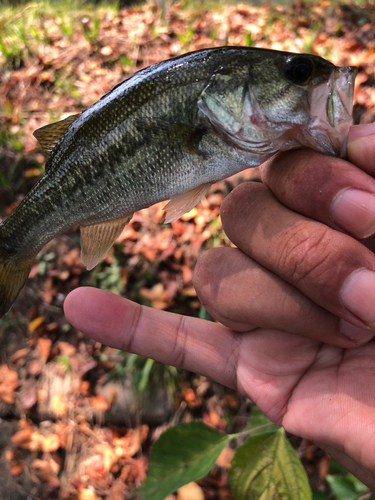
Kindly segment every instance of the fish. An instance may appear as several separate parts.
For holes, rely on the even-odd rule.
[[[116,86],[90,107],[79,113],[36,130],[34,134],[46,156],[45,174],[6,220],[0,224],[0,318],[9,310],[24,285],[36,256],[45,244],[59,234],[75,226],[80,226],[82,261],[90,271],[107,253],[135,212],[161,201],[170,200],[166,206],[166,223],[171,222],[192,209],[206,193],[210,185],[245,169],[261,164],[277,152],[297,148],[308,147],[328,155],[344,157],[349,127],[352,122],[353,92],[356,67],[338,67],[318,56],[244,47],[229,46],[195,51],[144,68]]]

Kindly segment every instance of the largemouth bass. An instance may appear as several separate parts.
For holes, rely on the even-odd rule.
[[[223,47],[194,52],[145,68],[115,87],[92,106],[78,114],[39,129],[34,133],[47,156],[45,174],[15,210],[0,226],[0,317],[9,310],[26,280],[36,255],[45,244],[58,234],[74,226],[80,225],[83,262],[90,270],[104,257],[134,213],[159,201],[168,200],[166,222],[171,222],[195,206],[211,184],[249,167],[259,165],[278,151],[307,146],[330,155],[343,156],[352,114],[353,89],[356,69],[352,67],[339,68],[319,57],[253,48]]]

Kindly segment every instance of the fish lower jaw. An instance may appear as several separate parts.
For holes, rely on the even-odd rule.
[[[330,127],[327,123],[320,120],[316,120],[312,124],[306,131],[305,135],[306,145],[316,150],[329,155],[344,158],[346,154],[346,149],[347,139],[351,122],[345,122],[340,126]]]

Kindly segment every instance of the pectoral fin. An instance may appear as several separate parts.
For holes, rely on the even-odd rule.
[[[33,134],[36,138],[41,146],[47,158],[53,149],[70,126],[81,114],[78,114],[69,116],[63,120],[44,126],[36,130]]]
[[[167,120],[160,118],[144,118],[140,119],[134,120],[134,124],[145,139],[160,146],[165,146],[192,154],[205,155],[205,152],[200,150],[199,147],[201,140],[206,131],[201,127],[196,127],[180,123],[170,122]]]
[[[107,253],[121,233],[126,224],[131,220],[133,213],[122,218],[102,223],[85,226],[80,226],[81,238],[81,258],[85,266],[90,270],[95,267],[100,260],[104,258]]]
[[[164,208],[167,212],[165,223],[170,223],[177,219],[194,208],[205,194],[212,183],[206,183],[201,185],[186,192],[177,195],[172,198]]]

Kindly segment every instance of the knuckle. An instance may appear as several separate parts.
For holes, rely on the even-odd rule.
[[[297,284],[309,277],[314,280],[322,280],[327,273],[329,273],[333,265],[333,260],[338,258],[337,254],[332,251],[332,243],[329,229],[322,226],[317,230],[313,231],[309,230],[304,221],[293,225],[285,235],[283,243],[279,248],[279,252],[278,267],[283,270],[283,273],[288,281]]]
[[[209,305],[212,301],[213,289],[216,285],[217,271],[225,258],[225,248],[216,248],[208,250],[200,256],[195,267],[193,275],[193,284],[199,298],[199,299],[203,306]]]
[[[244,182],[238,186],[225,197],[221,206],[220,213],[221,218],[224,231],[228,234],[233,233],[240,224],[244,217],[247,217],[254,212],[254,205],[256,202],[257,198],[253,193],[268,192],[268,188],[263,184],[256,182]]]
[[[172,355],[173,359],[173,363],[176,367],[181,368],[185,366],[185,361],[187,353],[187,349],[188,327],[187,322],[185,317],[181,315],[179,323],[177,328],[175,342],[173,349]]]

